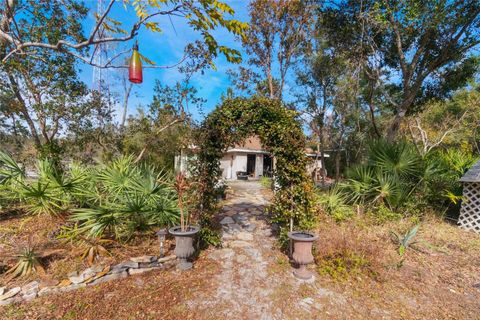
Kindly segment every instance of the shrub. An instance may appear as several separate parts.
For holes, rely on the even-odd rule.
[[[18,190],[24,180],[26,176],[24,168],[19,165],[7,152],[0,151],[0,208],[8,207],[18,201],[18,194],[15,192],[11,192],[14,190]]]
[[[400,220],[406,214],[393,211],[384,205],[378,205],[380,206],[373,207],[368,209],[366,213],[367,215],[371,220],[374,224],[381,224],[385,223],[389,221]]]
[[[389,143],[384,140],[377,140],[370,143],[367,155],[367,159],[366,163],[352,167],[347,172],[348,181],[341,185],[342,191],[347,193],[352,203],[362,205],[368,204],[379,205],[383,205],[394,211],[403,205],[411,196],[418,187],[421,182],[426,170],[425,164],[420,156],[413,146],[405,142]]]
[[[136,164],[131,156],[120,157],[105,164],[94,167],[86,167],[73,162],[68,168],[64,169],[55,165],[49,160],[39,160],[37,165],[38,179],[27,179],[22,168],[8,155],[0,152],[0,194],[2,199],[6,198],[12,201],[19,201],[21,206],[29,213],[58,215],[63,213],[71,215],[70,219],[77,225],[69,230],[69,234],[72,238],[80,234],[93,238],[99,238],[106,236],[124,240],[128,239],[137,231],[149,230],[154,227],[170,225],[178,221],[179,213],[172,178],[150,166]]]
[[[28,246],[21,249],[19,254],[15,255],[17,263],[4,274],[7,276],[7,282],[15,278],[20,277],[28,276],[32,273],[38,273],[42,275],[46,272],[40,262],[40,258],[36,250],[32,246]]]
[[[346,220],[350,218],[354,215],[354,211],[352,207],[347,204],[346,194],[341,192],[338,187],[334,187],[327,192],[319,191],[317,193],[317,202],[321,210],[330,216],[336,221],[338,222]]]
[[[18,194],[23,206],[29,214],[43,214],[58,215],[64,213],[68,213],[71,208],[80,205],[77,199],[91,183],[91,175],[85,170],[81,170],[77,164],[72,164],[72,167],[66,170],[60,169],[50,160],[39,160],[37,166],[38,178],[35,180],[25,180],[17,190],[15,190]]]
[[[87,189],[77,195],[84,203],[84,207],[73,210],[71,220],[78,223],[77,233],[85,234],[90,237],[99,238],[105,236],[110,236],[118,240],[127,240],[137,231],[145,231],[154,227],[171,225],[177,222],[179,218],[179,212],[177,204],[175,191],[172,187],[172,179],[162,172],[158,172],[152,167],[134,164],[132,156],[119,158],[97,168],[93,172],[91,178],[94,183]]]
[[[432,169],[432,174],[429,175],[427,180],[428,188],[425,189],[425,195],[429,202],[436,207],[445,206],[451,204],[457,204],[462,195],[462,184],[458,181],[472,165],[477,162],[479,158],[471,153],[452,148],[451,149],[432,152],[426,156],[426,160]]]

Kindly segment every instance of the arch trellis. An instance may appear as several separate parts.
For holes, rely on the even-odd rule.
[[[210,222],[211,215],[215,212],[216,207],[214,188],[221,174],[220,163],[224,151],[254,134],[259,136],[262,144],[273,156],[276,162],[274,173],[279,189],[275,194],[270,210],[275,222],[279,223],[281,229],[284,233],[292,222],[296,228],[309,229],[313,223],[312,200],[313,186],[305,170],[307,160],[304,152],[305,144],[305,137],[302,131],[301,125],[297,118],[298,114],[282,105],[280,101],[261,97],[239,98],[227,99],[206,118],[198,132],[198,144],[200,148],[197,158],[194,176],[198,182],[201,207],[201,224],[206,227]]]

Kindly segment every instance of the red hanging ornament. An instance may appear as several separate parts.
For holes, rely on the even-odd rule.
[[[142,65],[140,55],[138,51],[138,44],[136,43],[133,48],[133,51],[129,66],[129,81],[136,84],[139,84],[143,82],[142,67]]]

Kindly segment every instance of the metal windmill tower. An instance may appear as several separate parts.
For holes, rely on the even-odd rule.
[[[99,43],[94,48],[93,57],[94,55],[93,62],[94,64],[92,82],[92,89],[96,90],[100,92],[109,91],[109,86],[108,88],[109,80],[109,74],[108,69],[99,67],[97,66],[103,66],[107,61],[109,53],[110,47],[108,43]],[[101,15],[106,9],[105,4],[103,0],[97,0],[97,15]],[[97,33],[97,37],[101,39],[107,36],[107,32],[103,26],[100,27]]]

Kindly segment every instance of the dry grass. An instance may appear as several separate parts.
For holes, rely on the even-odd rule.
[[[318,272],[322,275],[327,275],[336,280],[344,280],[350,277],[366,276],[376,278],[382,273],[382,264],[381,257],[384,253],[382,247],[375,238],[371,237],[368,230],[357,227],[353,223],[340,225],[333,223],[325,224],[318,230],[319,237],[316,248],[315,257]]]
[[[480,312],[480,276],[478,269],[480,262],[480,236],[460,229],[433,216],[427,216],[422,221],[413,246],[406,251],[402,266],[398,262],[402,259],[397,252],[398,246],[391,240],[390,232],[394,231],[402,234],[418,222],[411,219],[406,219],[379,225],[367,225],[363,218],[339,225],[332,222],[325,222],[319,230],[320,236],[316,257],[319,271],[322,275],[319,282],[343,294],[352,306],[343,311],[342,316],[349,314],[348,309],[352,308],[357,311],[358,318],[375,318],[386,317],[406,319],[478,319]]]
[[[425,217],[415,239],[417,243],[406,251],[404,263],[398,268],[400,258],[396,244],[391,240],[390,232],[403,233],[418,222],[408,219],[373,226],[360,217],[341,224],[324,219],[318,231],[320,238],[316,246],[317,269],[320,273],[314,284],[294,285],[285,280],[290,276],[291,268],[286,257],[277,249],[271,251],[268,275],[278,278],[278,287],[269,297],[272,304],[282,311],[286,319],[310,318],[317,319],[479,319],[480,311],[480,236],[460,229],[437,218]],[[212,319],[209,316],[189,307],[188,300],[217,292],[216,282],[211,280],[220,270],[218,263],[206,258],[207,254],[203,252],[195,263],[195,268],[187,273],[169,272],[154,272],[109,283],[66,294],[43,297],[30,303],[9,306],[0,310],[1,319]],[[2,257],[17,242],[28,241],[29,236],[39,242],[42,249],[63,249],[53,256],[47,268],[48,272],[56,276],[85,265],[74,256],[70,256],[73,246],[48,240],[48,234],[62,222],[39,217],[14,216],[0,221],[0,230],[5,233],[0,239],[0,253]],[[120,260],[130,256],[156,252],[157,246],[155,237],[136,238],[130,246],[116,245],[110,248],[113,256],[106,258],[105,262]],[[315,301],[308,310],[297,303],[306,298],[311,298]],[[225,306],[212,304],[208,311],[213,314]],[[232,319],[242,319],[242,315],[232,315]],[[262,285],[252,284],[257,290]]]
[[[66,222],[60,218],[45,216],[30,216],[18,213],[11,215],[0,215],[0,286],[7,284],[5,277],[1,275],[16,262],[13,257],[21,248],[29,245],[34,247],[41,257],[41,262],[47,273],[45,278],[60,280],[66,278],[70,272],[83,270],[89,266],[81,257],[88,245],[84,243],[59,240],[55,237],[59,230]],[[158,255],[159,247],[157,237],[152,233],[140,235],[134,238],[127,244],[115,242],[105,245],[110,255],[100,257],[96,262],[104,265],[117,263],[134,256],[138,256],[147,254]],[[25,278],[15,279],[7,285],[20,285],[34,279],[39,279],[39,275],[33,274]],[[168,240],[166,246],[168,250],[173,249],[173,240]]]
[[[173,271],[157,271],[142,275],[102,284],[97,286],[60,295],[53,295],[39,298],[31,302],[18,305],[11,305],[0,310],[3,319],[93,319],[97,320],[118,319],[205,319],[202,315],[188,308],[187,301],[193,297],[198,291],[205,291],[210,289],[209,279],[218,271],[217,266],[209,261],[201,258],[195,262],[195,269],[190,271],[181,273]]]

